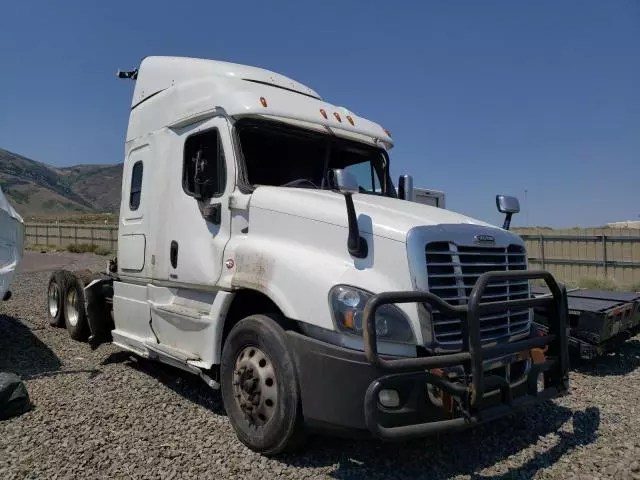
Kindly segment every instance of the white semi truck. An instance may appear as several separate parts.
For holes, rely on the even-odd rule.
[[[518,235],[456,213],[410,201],[411,177],[402,177],[397,189],[389,175],[391,134],[381,126],[322,99],[314,90],[282,75],[258,68],[202,59],[148,56],[135,71],[118,73],[135,81],[125,147],[117,256],[104,273],[54,271],[49,287],[49,312],[52,324],[65,325],[74,339],[89,341],[93,348],[108,341],[139,356],[163,362],[201,376],[212,388],[220,389],[227,415],[239,439],[251,449],[269,455],[295,447],[312,429],[361,431],[383,439],[401,439],[453,430],[491,420],[567,392],[566,293],[547,272],[527,270],[526,248]],[[550,310],[550,332],[536,336],[531,328],[533,306]],[[529,298],[530,279],[544,279],[554,295],[538,299]]]

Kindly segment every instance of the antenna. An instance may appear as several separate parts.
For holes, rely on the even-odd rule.
[[[136,80],[138,75],[138,69],[137,69],[130,71],[124,71],[119,69],[118,68],[117,73],[118,78],[123,79],[129,79]]]

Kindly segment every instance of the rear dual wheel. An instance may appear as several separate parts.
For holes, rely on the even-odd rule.
[[[92,281],[101,276],[86,270],[72,272],[61,270],[52,273],[47,290],[47,307],[49,318],[49,323],[53,326],[65,326],[71,338],[78,341],[87,341],[90,331],[87,318],[84,288]]]
[[[69,272],[62,270],[57,270],[52,273],[49,280],[47,291],[47,308],[49,324],[53,326],[61,327],[65,324],[64,315],[64,297],[69,276]]]
[[[64,319],[67,330],[71,338],[78,341],[86,341],[90,334],[90,330],[87,317],[86,304],[86,299],[84,289],[89,283],[100,276],[87,270],[73,272],[69,277],[65,291],[64,306]]]

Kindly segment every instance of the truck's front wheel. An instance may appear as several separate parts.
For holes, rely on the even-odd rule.
[[[239,439],[252,450],[267,455],[274,455],[293,448],[298,445],[304,436],[304,431],[299,385],[295,365],[286,343],[286,334],[273,316],[261,315],[253,315],[242,320],[234,326],[227,338],[223,349],[221,367],[222,395],[225,408],[231,423]]]

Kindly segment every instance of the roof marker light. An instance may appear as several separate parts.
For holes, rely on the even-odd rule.
[[[341,119],[340,115],[336,112],[333,113],[333,114],[337,121],[341,123],[342,120]]]
[[[354,126],[354,122],[351,116],[347,115],[346,117],[349,123],[353,126]]]
[[[260,102],[262,105],[262,106],[266,108],[267,106],[267,102],[265,98],[264,97],[260,97]]]
[[[325,119],[329,119],[328,118],[326,111],[324,109],[320,109],[320,112]]]

